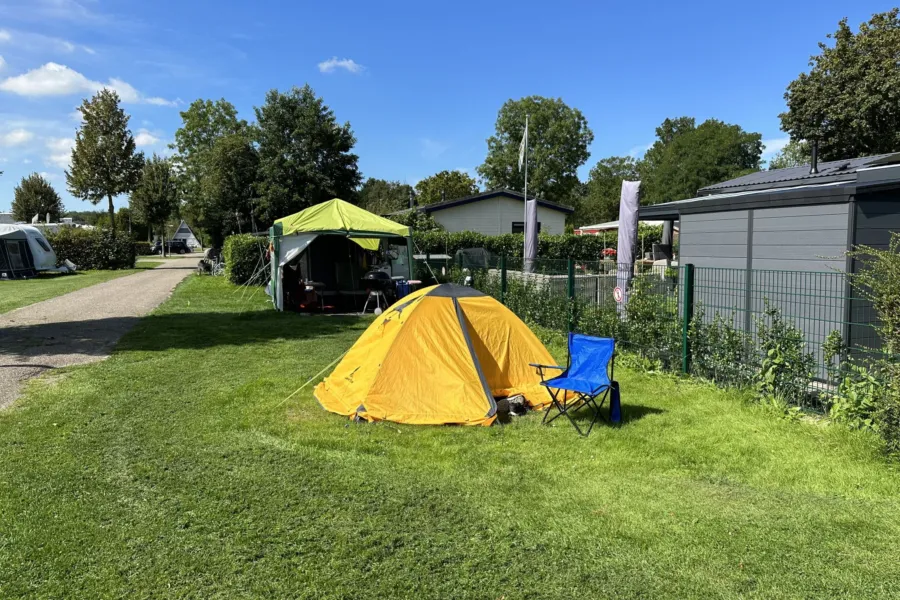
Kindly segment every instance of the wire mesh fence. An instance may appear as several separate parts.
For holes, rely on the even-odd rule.
[[[527,322],[561,332],[573,331],[616,339],[618,346],[657,362],[662,369],[689,373],[731,386],[766,386],[789,403],[822,409],[844,375],[843,366],[849,356],[858,361],[880,353],[875,316],[868,302],[856,295],[844,273],[733,269],[685,266],[621,265],[606,261],[536,260],[527,265],[523,259],[495,257],[475,265],[447,259],[417,271],[429,271],[426,283],[451,282],[471,285],[495,297]]]

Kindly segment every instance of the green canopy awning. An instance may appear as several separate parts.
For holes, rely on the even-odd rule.
[[[352,239],[365,248],[375,250],[378,246],[378,237],[410,237],[410,231],[408,227],[374,214],[340,199],[334,199],[315,205],[292,215],[279,219],[275,223],[281,225],[282,235],[289,235],[297,233],[322,233],[343,234]]]

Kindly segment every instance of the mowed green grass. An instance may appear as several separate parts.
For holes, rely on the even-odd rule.
[[[71,274],[43,273],[32,279],[22,280],[0,281],[0,313],[6,312],[100,283],[155,267],[162,263],[158,261],[139,261],[134,269],[107,271],[84,271]]]
[[[321,410],[308,387],[286,402],[286,397],[348,348],[368,323],[357,319],[276,314],[263,299],[217,278],[191,276],[161,308],[141,322],[107,361],[54,373],[31,383],[23,399],[0,416],[0,598],[58,598],[564,598],[897,597],[900,592],[900,472],[881,458],[874,437],[832,426],[786,420],[731,393],[662,376],[618,369],[627,421],[621,427],[598,426],[588,439],[579,438],[567,423],[543,428],[538,414],[490,428],[430,427],[354,423]]]

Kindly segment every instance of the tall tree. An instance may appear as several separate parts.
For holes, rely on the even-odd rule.
[[[768,167],[769,170],[788,168],[802,166],[808,164],[811,156],[810,148],[807,142],[803,141],[791,140],[786,146],[776,153],[769,162]]]
[[[14,191],[14,198],[12,204],[12,212],[15,219],[20,221],[29,222],[37,214],[42,221],[49,212],[52,222],[58,222],[65,210],[61,198],[49,182],[44,177],[37,173],[32,173],[31,175],[24,177]]]
[[[820,54],[810,57],[810,72],[802,74],[788,85],[785,95],[788,110],[780,115],[782,129],[790,134],[793,140],[818,140],[821,160],[833,160],[900,151],[900,21],[898,8],[886,12],[876,14],[854,34],[845,17],[840,21],[836,33],[826,35],[835,44],[819,43]]]
[[[72,154],[70,170],[65,173],[69,190],[74,196],[95,204],[106,198],[108,202],[108,211],[113,236],[116,230],[113,197],[133,191],[140,177],[144,155],[135,152],[135,141],[127,125],[130,118],[119,105],[119,96],[114,90],[102,89],[89,100],[84,100],[79,108],[83,120],[76,134],[76,139]]]
[[[135,216],[139,218],[153,228],[163,233],[166,221],[175,214],[179,205],[180,195],[177,176],[170,162],[159,157],[154,154],[143,166],[139,180],[131,196],[130,204]],[[165,253],[165,244],[163,244],[163,253]],[[165,238],[164,233],[161,238]]]
[[[589,159],[588,148],[594,137],[585,117],[578,109],[570,108],[560,99],[530,96],[517,100],[509,100],[500,109],[495,127],[495,134],[488,139],[488,153],[484,163],[478,167],[478,172],[489,189],[503,187],[522,192],[524,185],[524,172],[520,172],[518,165],[520,143],[523,136],[526,114],[529,118],[528,168],[528,193],[559,202],[567,201],[578,184],[577,169]]]
[[[267,222],[335,197],[350,201],[356,201],[356,191],[362,180],[357,164],[358,156],[351,152],[356,141],[349,123],[338,124],[333,112],[309,85],[283,93],[273,89],[267,93],[265,104],[255,109],[257,121],[257,137],[260,161],[260,177],[257,187],[261,210]]]
[[[359,205],[367,210],[376,214],[387,214],[404,209],[409,206],[410,196],[415,196],[413,189],[410,185],[395,181],[390,181],[374,178],[368,178],[363,184],[359,192]]]
[[[185,199],[184,214],[190,225],[205,229],[209,227],[221,229],[220,224],[209,222],[203,218],[207,213],[205,207],[216,200],[204,196],[204,180],[211,169],[211,155],[218,140],[231,135],[249,135],[249,127],[246,121],[238,118],[236,108],[225,99],[213,100],[197,99],[186,110],[181,112],[182,125],[175,133],[175,142],[170,147],[177,151],[172,160],[182,178],[181,186],[184,191]]]
[[[255,213],[255,202],[254,187],[258,179],[259,157],[255,147],[245,135],[238,134],[222,136],[216,141],[208,157],[205,176],[202,181],[200,198],[204,198],[199,221],[208,234],[210,243],[214,246],[219,246],[227,234],[238,231],[256,230],[258,222]]]
[[[601,160],[591,169],[584,193],[576,205],[576,211],[573,218],[576,226],[600,223],[617,219],[621,193],[621,185],[623,180],[638,180],[637,161],[629,156],[622,157],[612,156]]]
[[[695,127],[693,118],[682,117],[674,120],[667,119],[657,130],[657,140],[637,166],[642,182],[642,203],[650,204],[693,197],[700,188],[756,171],[760,169],[762,148],[761,134],[745,132],[740,126],[727,124],[715,119],[710,119]]]
[[[466,173],[459,171],[449,171],[445,170],[419,181],[416,185],[417,202],[422,206],[439,202],[443,199],[449,200],[477,194],[479,190],[476,180]]]

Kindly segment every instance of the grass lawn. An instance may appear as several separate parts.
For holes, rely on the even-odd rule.
[[[619,429],[600,425],[584,440],[566,423],[543,428],[534,414],[503,427],[479,428],[355,424],[321,410],[308,388],[285,403],[290,393],[348,348],[367,323],[351,318],[299,316],[272,312],[260,292],[248,299],[221,278],[192,276],[155,312],[129,333],[108,361],[57,372],[31,383],[22,401],[0,416],[0,597],[347,598],[898,597],[900,587],[900,471],[880,458],[873,436],[818,424],[786,420],[731,393],[662,376],[618,369],[627,421]]]
[[[138,272],[155,267],[162,263],[158,261],[139,261],[134,269],[107,271],[83,271],[72,274],[42,273],[35,278],[26,280],[0,281],[0,313],[2,313],[58,296],[99,283]]]

